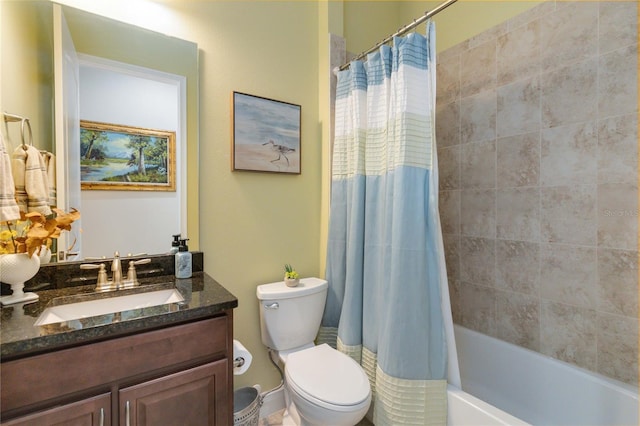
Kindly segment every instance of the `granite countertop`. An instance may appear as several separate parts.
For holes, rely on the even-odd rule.
[[[162,276],[140,281],[142,285],[133,289],[96,293],[94,285],[70,287],[36,292],[40,299],[33,303],[2,306],[0,317],[0,354],[2,361],[106,339],[168,326],[215,315],[238,306],[237,298],[204,272],[195,272],[190,279],[178,279],[173,276]],[[42,312],[50,306],[111,297],[170,288],[176,288],[185,300],[180,302],[75,320],[38,326],[34,324]]]

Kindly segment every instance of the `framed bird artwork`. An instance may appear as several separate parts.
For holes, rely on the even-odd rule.
[[[231,170],[238,171],[271,172],[278,173],[301,174],[301,106],[290,103],[233,91],[232,96],[232,117]]]

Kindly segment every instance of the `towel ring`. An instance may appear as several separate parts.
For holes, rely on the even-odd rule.
[[[23,118],[21,122],[21,130],[22,148],[26,151],[28,148],[28,146],[33,144],[33,139],[31,126],[28,118]],[[29,135],[29,142],[28,145],[25,141],[25,123],[26,123]]]

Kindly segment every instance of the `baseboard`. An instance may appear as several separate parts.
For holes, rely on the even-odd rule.
[[[275,413],[284,409],[285,407],[284,388],[280,386],[280,388],[270,393],[266,392],[263,392],[262,395],[266,395],[263,399],[262,408],[261,406],[259,418],[265,418]]]

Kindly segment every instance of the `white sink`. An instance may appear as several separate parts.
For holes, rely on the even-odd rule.
[[[46,308],[34,324],[40,326],[53,323],[65,322],[85,318],[108,314],[180,302],[184,300],[181,294],[175,289],[161,290],[127,295],[67,304]]]

